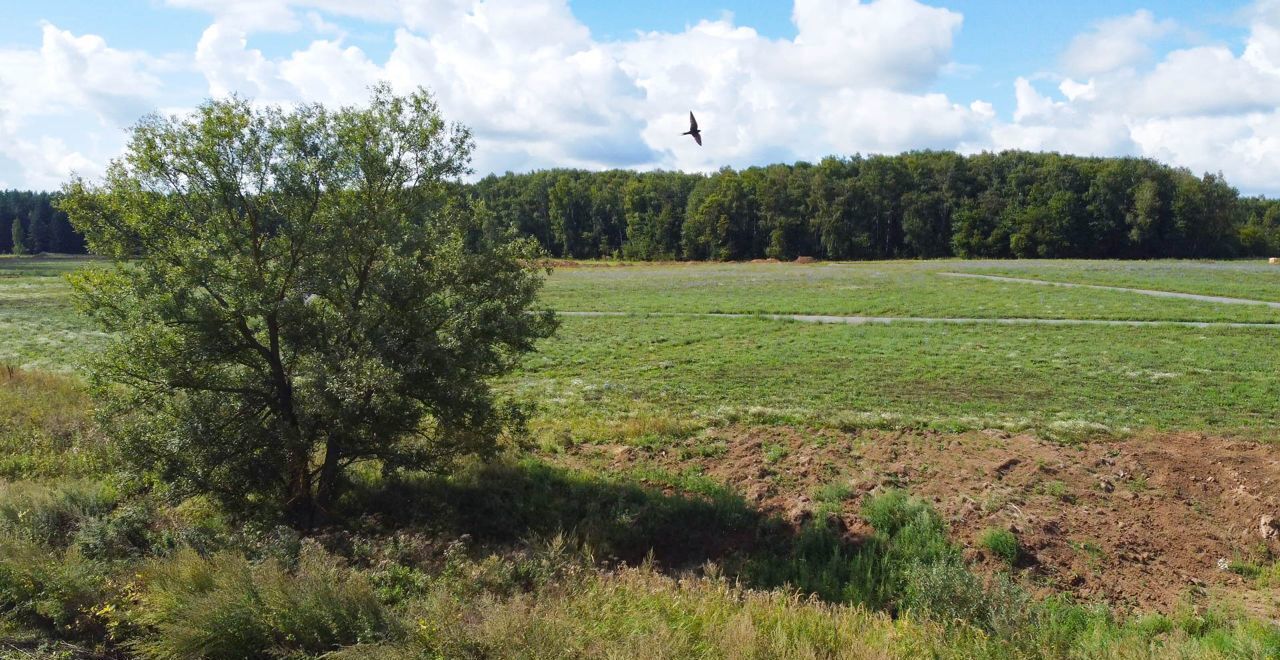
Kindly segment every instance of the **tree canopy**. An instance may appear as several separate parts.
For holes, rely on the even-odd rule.
[[[1012,258],[1055,257],[1096,258],[1229,257],[1280,253],[1280,201],[1243,197],[1217,174],[1199,175],[1140,158],[1085,158],[1052,153],[1004,152],[963,156],[950,152],[922,151],[898,155],[824,159],[820,162],[720,170],[710,175],[658,172],[553,170],[485,177],[469,188],[495,212],[495,224],[534,238],[555,256],[582,258],[621,256],[636,259],[790,259],[802,255],[830,259],[932,258],[950,256]]]
[[[124,157],[112,163],[100,184],[77,180],[67,185],[61,205],[94,252],[116,258],[116,268],[86,270],[72,280],[79,304],[116,338],[92,371],[105,400],[109,428],[140,466],[181,487],[213,494],[240,508],[283,508],[305,521],[329,505],[342,488],[344,467],[374,458],[384,467],[440,468],[456,455],[491,452],[502,430],[520,421],[520,411],[497,400],[487,380],[511,368],[516,357],[554,329],[551,315],[529,313],[543,278],[531,260],[541,254],[535,242],[497,234],[481,240],[487,210],[456,196],[450,183],[466,172],[473,141],[467,129],[444,121],[431,97],[422,91],[401,98],[384,86],[375,88],[367,106],[330,110],[315,104],[291,110],[260,108],[238,98],[207,102],[190,117],[147,117],[134,128]]]

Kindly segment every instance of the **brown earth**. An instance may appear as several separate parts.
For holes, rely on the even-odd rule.
[[[1087,600],[1103,599],[1115,605],[1169,610],[1200,596],[1240,593],[1259,615],[1280,616],[1275,592],[1255,592],[1253,582],[1220,567],[1220,560],[1270,561],[1280,550],[1280,449],[1267,445],[1195,434],[1149,435],[1122,440],[1066,445],[995,431],[961,434],[868,431],[856,432],[730,426],[659,449],[584,446],[578,458],[608,462],[615,471],[651,464],[679,472],[691,468],[736,489],[751,503],[798,525],[814,513],[816,491],[827,484],[848,486],[841,517],[852,539],[869,532],[858,515],[861,498],[886,487],[899,487],[932,501],[949,523],[954,538],[977,565],[994,571],[1002,564],[979,548],[975,539],[988,527],[1006,528],[1016,533],[1024,552],[1017,571],[1040,591],[1063,590]]]

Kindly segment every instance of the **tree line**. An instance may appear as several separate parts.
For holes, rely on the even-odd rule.
[[[0,192],[0,254],[21,254],[56,253],[81,254],[86,252],[85,240],[72,226],[64,212],[57,208],[58,193],[5,190]]]
[[[645,260],[739,260],[765,258],[865,259],[959,257],[1008,258],[1213,258],[1280,255],[1280,200],[1242,196],[1217,173],[1201,176],[1148,159],[1087,157],[1012,151],[965,156],[946,151],[919,151],[890,156],[829,157],[818,163],[778,164],[737,170],[726,168],[710,175],[665,171],[648,172],[557,169],[488,177],[459,187],[486,203],[485,235],[494,242],[512,234],[534,238],[549,254],[564,258],[623,258]],[[85,253],[84,242],[55,204],[59,193],[0,191],[0,253]]]
[[[737,170],[726,168],[710,175],[673,172],[590,171],[561,169],[488,177],[468,186],[490,211],[486,231],[492,238],[510,232],[535,238],[552,256],[570,258],[734,260],[807,256],[826,259],[863,259],[959,257],[1022,258],[1121,258],[1261,256],[1280,252],[1280,201],[1242,196],[1217,173],[1200,176],[1147,159],[1086,157],[1013,151],[966,156],[946,151],[920,151],[891,156],[829,157],[818,163],[778,164]]]

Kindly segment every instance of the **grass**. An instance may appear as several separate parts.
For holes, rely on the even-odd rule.
[[[566,268],[555,271],[542,298],[549,307],[561,310],[633,312],[637,313],[710,312],[978,318],[1036,318],[1280,322],[1280,310],[1264,307],[1157,298],[1129,293],[1042,286],[940,276],[941,271],[999,274],[1002,266],[1018,277],[1040,272],[1040,262],[968,262],[938,261],[794,264],[718,264],[642,265],[614,268]],[[1214,274],[1211,285],[1188,284],[1193,293],[1239,292],[1225,283],[1233,279],[1249,283],[1241,288],[1264,300],[1280,300],[1280,278],[1272,271],[1234,268],[1234,262],[1215,262],[1229,271]],[[1050,262],[1045,272],[1056,275],[1075,272],[1113,274],[1122,283],[1134,262]],[[1155,262],[1168,265],[1151,288],[1186,277],[1195,278],[1205,269],[1185,262]]]
[[[622,421],[647,416],[687,420],[685,431],[731,421],[803,424],[837,427],[925,427],[946,430],[997,428],[1034,431],[1065,440],[1147,429],[1271,435],[1280,416],[1280,354],[1270,349],[1277,337],[1271,330],[1144,327],[829,326],[746,319],[678,318],[567,318],[555,338],[545,341],[502,386],[513,395],[539,402],[543,412],[533,423],[539,432],[568,434],[580,441],[627,441],[608,430]]]
[[[1019,541],[1014,533],[1006,529],[994,528],[987,528],[978,536],[978,545],[984,548],[1010,565],[1016,564],[1021,552]]]
[[[94,265],[92,259],[55,257],[7,257],[0,257],[0,364],[8,364],[34,370],[69,372],[77,368],[82,357],[103,345],[107,337],[92,327],[87,320],[76,313],[71,304],[69,286],[63,276],[77,268]]]
[[[998,275],[1062,282],[1103,285],[1280,302],[1280,268],[1258,259],[1245,261],[1174,261],[1170,260],[1125,262],[1103,261],[1061,261],[1003,262],[986,266],[977,263],[971,268],[964,268],[963,272]]]

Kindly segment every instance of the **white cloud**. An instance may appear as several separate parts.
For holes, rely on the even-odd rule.
[[[15,184],[39,188],[57,188],[73,171],[91,175],[100,172],[106,159],[120,149],[122,129],[152,108],[163,87],[161,76],[173,70],[175,64],[167,58],[110,48],[102,38],[94,35],[76,35],[47,23],[42,25],[40,49],[0,49],[0,154],[19,165],[18,174],[5,176]],[[68,146],[66,139],[77,137],[77,147]]]
[[[166,0],[168,6],[207,13],[210,23],[187,54],[161,56],[113,48],[95,35],[76,35],[46,24],[40,49],[0,51],[0,178],[43,187],[54,185],[73,167],[93,173],[120,148],[118,128],[153,107],[191,107],[204,95],[238,93],[268,104],[318,101],[333,105],[361,102],[370,83],[387,79],[402,92],[420,85],[433,89],[447,117],[472,127],[478,143],[474,166],[479,173],[553,166],[671,168],[703,171],[768,162],[816,159],[832,153],[891,152],[917,148],[990,149],[1049,149],[1082,154],[1151,156],[1196,169],[1220,169],[1245,189],[1280,191],[1280,18],[1280,0],[1259,0],[1246,15],[1250,25],[1243,41],[1155,51],[1183,32],[1175,23],[1146,10],[1100,21],[1066,45],[1058,71],[1027,71],[1013,81],[1013,116],[1000,117],[990,99],[955,99],[932,89],[938,78],[973,69],[951,57],[964,20],[959,13],[913,0],[794,0],[794,39],[768,38],[726,14],[674,32],[648,32],[609,42],[597,41],[562,0]],[[358,46],[381,30],[391,41],[388,53],[375,58]],[[703,148],[683,137],[689,109],[697,113],[704,132]],[[282,55],[263,48],[281,31],[300,46]],[[194,76],[200,88],[172,87],[173,76]]]
[[[1158,21],[1150,11],[1143,9],[1131,15],[1105,20],[1096,24],[1093,29],[1074,38],[1062,57],[1063,67],[1069,75],[1084,77],[1104,73],[1137,64],[1149,57],[1151,53],[1150,43],[1174,30],[1176,25],[1170,20]]]
[[[1280,93],[1280,0],[1263,0],[1252,7],[1247,38],[1235,49],[1223,44],[1172,49],[1152,63],[1149,43],[1178,29],[1146,11],[1102,22],[1073,41],[1061,59],[1065,75],[1058,85],[1059,99],[1039,93],[1025,77],[1015,81],[1017,105],[1013,122],[996,125],[991,132],[991,146],[1102,155],[1137,154],[1200,172],[1223,171],[1229,181],[1247,191],[1280,194]],[[1087,77],[1086,83],[1069,76]]]

